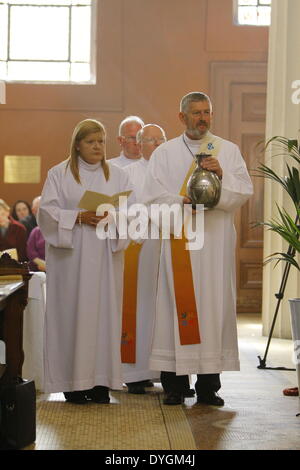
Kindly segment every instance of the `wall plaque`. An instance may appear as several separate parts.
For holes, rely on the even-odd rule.
[[[41,156],[4,156],[4,183],[40,183],[41,173]]]

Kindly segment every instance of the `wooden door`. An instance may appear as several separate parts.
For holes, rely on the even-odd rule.
[[[213,62],[211,66],[211,94],[214,110],[214,118],[212,131],[216,134],[237,144],[240,148],[253,181],[254,189],[254,195],[236,214],[237,243],[236,258],[237,284],[237,313],[261,313],[262,291],[263,237],[263,228],[251,228],[254,222],[263,220],[263,179],[254,177],[253,173],[259,162],[263,160],[262,147],[256,144],[264,141],[266,108],[267,64],[260,62]]]
[[[237,312],[261,312],[262,292],[263,228],[254,228],[253,223],[263,220],[263,179],[254,176],[254,171],[263,157],[262,151],[264,139],[266,103],[266,84],[233,84],[231,92],[230,135],[230,140],[238,144],[245,160],[254,185],[254,195],[238,212],[236,216],[237,240]]]

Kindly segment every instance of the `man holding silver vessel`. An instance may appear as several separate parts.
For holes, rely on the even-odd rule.
[[[174,238],[162,240],[156,309],[156,315],[149,369],[161,371],[161,379],[165,394],[164,405],[180,405],[184,399],[184,386],[187,374],[198,374],[195,386],[198,402],[223,407],[224,401],[217,393],[221,386],[220,379],[220,372],[239,370],[236,318],[235,255],[236,235],[234,225],[234,212],[245,203],[253,193],[253,188],[245,163],[237,146],[233,143],[213,135],[210,131],[212,116],[212,108],[210,99],[205,93],[191,92],[181,99],[179,117],[186,131],[180,136],[161,145],[155,150],[149,163],[143,191],[143,202],[149,204],[191,204],[191,199],[187,195],[187,183],[192,171],[196,154],[205,153],[211,155],[201,161],[202,168],[214,172],[221,181],[222,187],[219,201],[213,209],[204,211],[204,245],[202,249],[189,251],[185,249],[185,241]]]

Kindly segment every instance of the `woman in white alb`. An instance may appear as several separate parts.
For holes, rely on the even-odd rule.
[[[108,403],[110,399],[108,389],[122,389],[122,376],[120,350],[122,282],[122,252],[115,252],[118,241],[109,239],[101,240],[96,236],[96,226],[103,217],[98,217],[95,212],[79,211],[78,204],[86,190],[111,195],[131,189],[126,173],[105,160],[105,130],[102,124],[94,120],[88,119],[77,124],[72,137],[70,157],[49,170],[42,194],[38,222],[47,244],[47,297],[44,356],[45,370],[45,393],[64,392],[66,400],[75,403],[84,403],[90,399],[98,403]]]

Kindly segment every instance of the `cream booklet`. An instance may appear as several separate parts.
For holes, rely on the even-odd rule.
[[[99,205],[104,204],[110,204],[115,207],[119,207],[119,197],[124,196],[122,197],[127,197],[131,194],[131,190],[119,193],[110,196],[92,191],[86,191],[80,201],[79,200],[78,208],[84,209],[90,211],[96,211]]]

